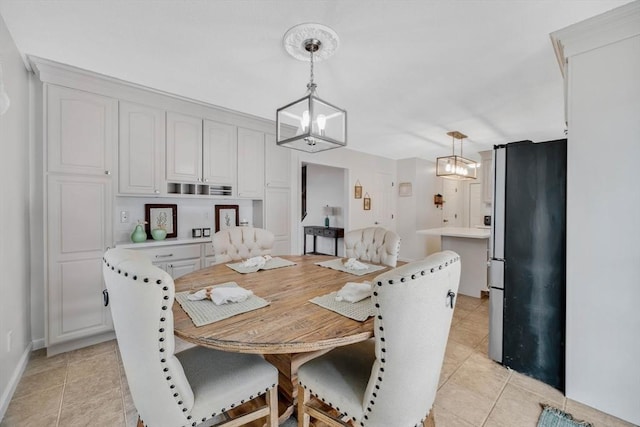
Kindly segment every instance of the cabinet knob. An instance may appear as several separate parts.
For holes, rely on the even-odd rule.
[[[155,191],[154,189],[154,193],[156,194],[159,194],[160,192],[160,191],[156,189]]]
[[[204,178],[206,179],[203,179],[203,182],[208,182],[208,179]]]
[[[111,171],[110,170],[106,170],[105,173],[105,175],[111,175]]]

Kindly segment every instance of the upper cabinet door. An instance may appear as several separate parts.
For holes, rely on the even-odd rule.
[[[238,128],[238,197],[243,198],[249,198],[262,199],[264,196],[264,168],[265,154],[264,133],[248,129]]]
[[[165,111],[127,102],[120,102],[119,139],[119,194],[140,194],[151,195],[160,194],[164,176],[165,128]]]
[[[113,163],[112,155],[117,129],[117,100],[86,92],[48,84],[47,91],[47,134],[48,171],[97,175],[111,174]]]
[[[200,182],[202,178],[202,119],[194,117],[171,112],[167,112],[166,127],[166,156],[167,160],[166,171],[166,176],[167,180],[171,180],[187,182]]]
[[[266,157],[265,166],[266,186],[270,188],[274,187],[283,188],[290,188],[290,181],[291,150],[277,145],[275,135],[267,134],[265,137],[265,153]]]
[[[203,147],[203,182],[215,185],[227,185],[235,188],[237,180],[237,131],[235,126],[216,122],[205,119],[204,124]]]

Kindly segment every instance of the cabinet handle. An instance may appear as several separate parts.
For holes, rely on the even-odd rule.
[[[173,255],[173,253],[169,253],[171,254],[156,255],[156,258],[165,258],[172,257]]]
[[[103,298],[105,308],[109,303],[109,295],[107,290],[105,289],[101,292],[103,293]]]
[[[105,175],[111,175],[111,171],[110,170],[106,170],[105,173]]]

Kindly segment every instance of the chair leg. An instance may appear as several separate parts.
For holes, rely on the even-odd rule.
[[[309,427],[310,423],[310,416],[306,413],[305,406],[310,400],[310,392],[307,388],[306,390],[302,385],[298,385],[298,411],[297,415],[298,421],[298,427]]]
[[[269,407],[269,413],[266,426],[269,427],[278,427],[279,423],[279,412],[277,395],[278,391],[277,385],[267,392],[266,400]]]

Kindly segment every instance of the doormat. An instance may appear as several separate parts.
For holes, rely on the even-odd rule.
[[[543,409],[538,421],[537,427],[595,427],[590,422],[579,420],[575,420],[572,415],[552,406],[544,404],[540,404]]]

